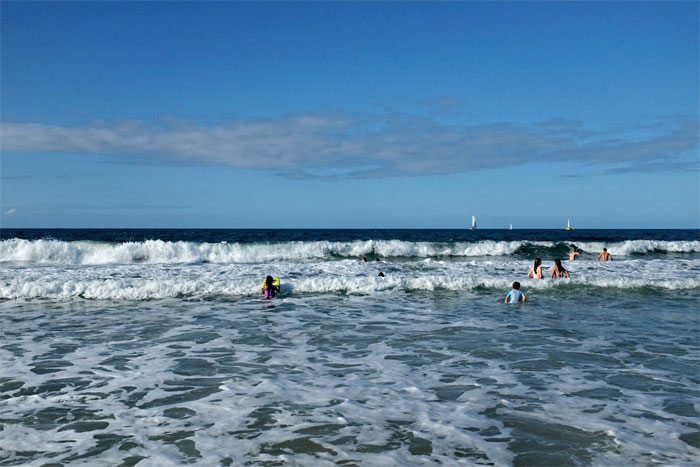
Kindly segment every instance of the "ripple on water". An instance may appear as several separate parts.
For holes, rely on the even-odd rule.
[[[512,429],[512,439],[508,447],[516,454],[513,463],[517,466],[548,465],[572,465],[591,464],[593,460],[592,454],[593,450],[605,449],[611,450],[616,447],[614,439],[604,431],[589,431],[573,426],[548,422],[535,418],[511,415],[505,415],[500,418],[505,427]]]
[[[600,306],[592,317],[533,302],[515,313],[484,291],[469,300],[425,294],[406,297],[402,303],[379,296],[347,297],[300,297],[280,300],[272,310],[255,301],[219,303],[152,302],[124,311],[127,305],[88,303],[94,313],[83,313],[80,334],[70,331],[76,315],[27,311],[27,319],[0,319],[3,340],[0,414],[4,428],[0,451],[12,453],[0,461],[13,464],[80,463],[115,465],[190,463],[199,465],[280,464],[280,456],[299,465],[448,465],[459,462],[468,465],[617,465],[629,462],[693,465],[700,448],[700,431],[693,361],[698,345],[664,325],[657,313],[646,327]],[[664,345],[650,346],[644,332],[653,327],[654,339],[666,337]]]

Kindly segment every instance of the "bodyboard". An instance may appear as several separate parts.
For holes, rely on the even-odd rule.
[[[273,277],[273,285],[277,287],[281,286],[280,285],[280,279],[277,277]],[[265,285],[265,280],[264,279],[261,286],[261,290]]]

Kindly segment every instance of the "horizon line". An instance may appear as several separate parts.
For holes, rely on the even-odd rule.
[[[559,230],[568,232],[598,230],[700,230],[700,226],[696,227],[628,227],[624,228],[614,227],[601,227],[577,228],[567,231],[565,227],[531,227],[515,228],[511,229],[507,227],[501,228],[494,228],[490,227],[473,229],[469,227],[457,227],[453,228],[447,227],[4,227],[0,226],[0,231],[7,230],[444,230],[485,231],[499,231],[504,230],[508,231],[525,230]]]

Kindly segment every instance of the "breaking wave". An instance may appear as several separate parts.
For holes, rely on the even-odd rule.
[[[511,256],[524,259],[536,256],[549,257],[564,257],[574,245],[585,254],[596,254],[606,247],[613,256],[660,255],[679,253],[700,253],[700,241],[633,240],[608,244],[600,242],[579,242],[575,243],[518,241],[438,242],[415,242],[396,240],[374,240],[343,242],[323,241],[304,241],[269,243],[217,243],[151,240],[136,242],[113,243],[89,241],[76,241],[8,239],[0,241],[0,263],[23,263],[69,265],[201,263],[243,263],[282,260],[302,260],[356,258],[363,256],[390,258],[455,258],[466,257]]]
[[[18,282],[13,281],[0,286],[0,299],[29,300],[41,299],[56,300],[85,299],[110,300],[154,300],[170,298],[185,299],[198,299],[220,297],[258,296],[259,281],[247,281],[232,283],[224,281],[182,280],[95,279],[69,281],[61,280]],[[395,278],[374,279],[342,278],[297,280],[282,285],[283,294],[343,293],[356,294],[367,294],[390,291],[471,291],[482,288],[508,290],[512,281],[508,278],[463,278],[459,279],[441,278]],[[584,285],[606,288],[633,289],[651,287],[670,290],[696,289],[700,287],[700,280],[696,278],[654,281],[637,280],[631,281],[619,279],[608,280],[527,282],[528,291],[575,285]]]
[[[179,265],[75,266],[47,266],[29,269],[7,267],[0,277],[0,299],[23,300],[47,299],[52,300],[90,299],[115,300],[200,299],[223,297],[237,298],[258,296],[262,280],[268,272],[282,277],[282,294],[323,294],[327,293],[360,294],[411,292],[497,290],[507,291],[514,280],[521,280],[526,291],[571,290],[587,287],[614,289],[622,291],[633,289],[679,290],[700,290],[700,276],[691,272],[699,268],[696,261],[686,262],[681,266],[686,272],[674,272],[674,262],[659,260],[657,265],[645,267],[632,264],[628,267],[612,268],[590,261],[587,267],[580,261],[570,279],[529,280],[524,277],[527,265],[525,261],[515,261],[500,271],[492,264],[486,266],[466,264],[455,267],[455,263],[424,261],[403,264],[389,263],[362,265],[355,261],[339,261],[336,267],[329,263],[307,268],[295,267],[288,263],[277,263],[269,265],[203,265],[197,266]],[[654,277],[650,270],[655,268],[668,272]],[[383,278],[377,274],[380,269],[387,272]]]

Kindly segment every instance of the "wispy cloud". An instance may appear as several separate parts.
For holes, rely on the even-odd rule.
[[[465,105],[465,99],[458,97],[439,97],[428,100],[421,101],[432,114],[445,114],[462,111]]]
[[[25,180],[34,178],[34,176],[31,176],[25,175],[23,176],[0,176],[0,180],[5,181],[21,180]]]
[[[632,172],[637,172],[641,171],[646,172],[671,171],[682,172],[696,172],[700,171],[700,161],[696,158],[693,160],[673,160],[651,161],[645,163],[612,168],[609,171],[609,173],[616,174],[622,174]]]
[[[1,129],[2,151],[67,152],[108,155],[121,160],[155,163],[220,165],[268,170],[292,177],[380,177],[453,173],[536,162],[573,162],[648,170],[676,169],[687,164],[690,152],[698,148],[698,118],[678,115],[657,118],[650,122],[611,128],[604,131],[587,129],[583,122],[561,119],[554,119],[533,124],[497,123],[467,126],[446,125],[435,119],[404,113],[357,115],[340,112],[329,112],[265,119],[240,121],[214,126],[206,126],[169,118],[155,123],[140,121],[121,121],[83,127],[54,126],[30,123],[3,123]]]
[[[2,213],[2,215],[6,216],[10,216],[15,214],[16,212],[15,208],[11,208]]]
[[[69,204],[46,204],[46,207],[50,209],[59,209],[63,211],[88,212],[108,212],[125,211],[146,211],[181,210],[188,209],[188,207],[183,205],[151,204],[135,203],[106,205],[98,204],[83,204],[71,203]]]

